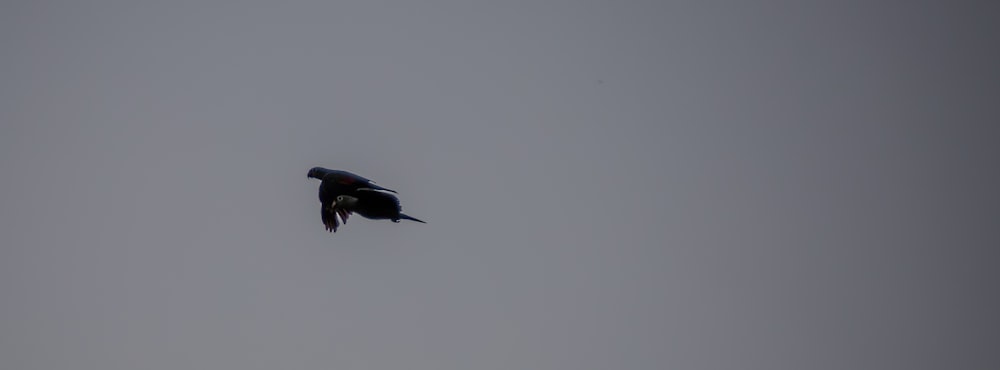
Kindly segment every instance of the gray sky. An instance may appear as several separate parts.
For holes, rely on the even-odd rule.
[[[0,369],[541,369],[1000,369],[998,302],[1000,83],[996,7],[915,1],[281,1],[32,1],[3,1],[0,18]],[[336,234],[324,232],[310,166],[351,170],[398,191],[405,211],[429,224],[354,219]]]

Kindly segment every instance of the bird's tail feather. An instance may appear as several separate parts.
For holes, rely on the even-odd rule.
[[[426,223],[426,222],[408,215],[401,213],[400,214],[400,218],[414,221],[422,223]]]

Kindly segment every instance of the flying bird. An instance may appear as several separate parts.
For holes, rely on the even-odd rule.
[[[405,219],[423,223],[424,221],[402,213],[398,198],[390,193],[374,190],[364,189],[360,189],[355,195],[338,195],[335,200],[334,209],[341,217],[345,224],[348,216],[352,213],[356,213],[368,219],[387,219],[398,223],[401,219]]]
[[[320,167],[310,169],[307,176],[321,180],[319,191],[319,197],[321,204],[321,217],[326,229],[331,232],[336,232],[341,222],[345,224],[350,214],[355,213],[370,219],[389,219],[397,223],[401,219],[407,219],[423,223],[426,222],[401,213],[399,202],[398,198],[392,194],[396,191],[379,186],[367,178],[343,170],[332,170]]]

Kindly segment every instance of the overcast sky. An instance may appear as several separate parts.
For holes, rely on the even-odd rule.
[[[0,13],[0,368],[13,370],[252,369],[564,370],[653,369],[1000,369],[1000,269],[1000,68],[997,10],[990,2],[856,1],[31,1],[3,1]],[[312,165],[353,171],[399,192],[404,211],[429,224],[352,219],[336,235],[321,225],[316,181],[305,177]]]

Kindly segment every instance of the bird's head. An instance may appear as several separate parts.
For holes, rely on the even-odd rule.
[[[308,178],[313,178],[320,179],[322,180],[325,174],[326,174],[330,171],[329,170],[321,167],[314,167],[309,170],[309,171],[307,175]]]

